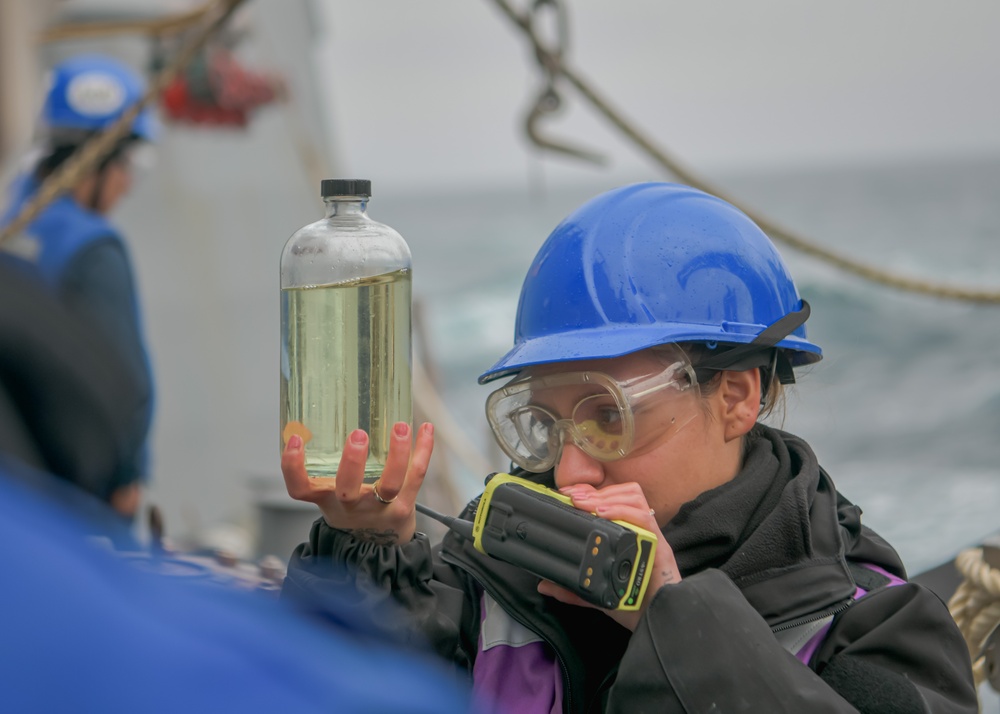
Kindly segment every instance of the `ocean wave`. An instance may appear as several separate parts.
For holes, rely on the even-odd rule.
[[[1000,484],[993,469],[969,469],[958,467],[945,471],[927,467],[915,461],[851,461],[840,464],[833,477],[839,491],[863,509],[863,521],[896,547],[910,573],[921,572],[949,559],[962,549],[976,544],[1000,530],[1000,520],[996,512],[996,504],[1000,502]]]

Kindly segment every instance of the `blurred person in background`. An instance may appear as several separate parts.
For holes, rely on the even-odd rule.
[[[131,427],[126,459],[120,463],[121,472],[107,485],[112,490],[99,495],[126,519],[134,518],[141,499],[141,484],[150,474],[149,439],[154,407],[154,380],[142,326],[139,295],[126,241],[108,217],[131,190],[135,165],[157,134],[156,119],[148,109],[141,110],[134,119],[129,131],[98,164],[85,173],[66,192],[54,200],[19,234],[0,246],[0,258],[20,266],[45,284],[69,310],[85,324],[107,337],[121,358],[121,366],[132,383]],[[13,221],[47,179],[77,153],[85,143],[118,121],[146,93],[143,78],[125,63],[108,56],[90,54],[71,57],[53,66],[37,130],[38,145],[25,169],[10,186],[7,206],[0,216],[0,228]]]

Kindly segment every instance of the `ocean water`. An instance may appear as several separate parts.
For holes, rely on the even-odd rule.
[[[799,373],[780,426],[807,439],[843,494],[863,508],[865,522],[897,547],[912,574],[927,569],[1000,529],[1000,361],[1000,305],[978,305],[904,292],[855,277],[776,242],[802,294],[813,307],[807,327],[809,338],[824,349],[823,361]],[[583,201],[623,180],[564,186],[522,186],[442,194],[381,196],[371,204],[371,216],[401,230],[413,251],[418,351],[429,361],[439,391],[459,426],[455,434],[475,445],[500,470],[507,466],[491,442],[482,408],[490,387],[477,385],[476,378],[510,347],[519,286],[533,255],[553,226]],[[713,176],[730,197],[825,247],[888,272],[939,284],[1000,290],[1000,159]],[[463,497],[474,495],[482,484],[482,472],[442,448],[450,480]]]

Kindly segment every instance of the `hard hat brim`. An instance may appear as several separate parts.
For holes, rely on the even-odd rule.
[[[731,325],[723,322],[721,326],[698,324],[673,323],[669,325],[650,325],[627,327],[619,324],[557,333],[536,337],[518,344],[488,370],[479,377],[478,383],[483,384],[514,374],[527,367],[543,364],[618,357],[658,345],[689,342],[717,342],[721,344],[745,344],[751,342],[766,326]],[[792,366],[800,366],[817,362],[823,358],[819,347],[793,333],[780,341],[776,346],[786,350]]]

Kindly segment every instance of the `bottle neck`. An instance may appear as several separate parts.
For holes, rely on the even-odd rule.
[[[367,217],[366,212],[369,198],[360,196],[334,196],[324,198],[327,218],[350,216]]]

